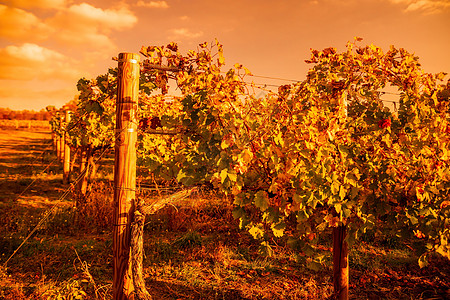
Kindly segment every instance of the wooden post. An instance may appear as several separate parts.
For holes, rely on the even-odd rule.
[[[63,162],[64,158],[65,141],[65,133],[62,133],[60,137],[60,155],[59,153],[60,162]]]
[[[58,157],[60,162],[63,162],[64,156],[65,137],[64,132],[62,126],[63,120],[61,114],[63,112],[60,112],[59,117],[59,132],[61,132],[61,134],[59,140],[59,152]]]
[[[53,151],[57,151],[57,146],[56,133],[52,130],[51,134],[52,136],[52,141]]]
[[[80,174],[82,174],[82,178],[79,182],[79,191],[82,197],[86,196],[87,186],[88,171],[87,167],[88,155],[89,151],[88,146],[81,146],[81,150],[80,169]]]
[[[140,58],[138,54],[132,53],[120,53],[118,59],[118,84],[116,110],[116,130],[114,180],[114,223],[113,252],[114,256],[113,289],[113,300],[134,299],[133,287],[133,283],[129,261],[130,255],[131,231],[131,223],[134,212],[133,201],[135,197],[136,173],[137,111],[139,88],[139,62]]]
[[[64,149],[64,154],[63,173],[63,181],[64,185],[69,183],[70,171],[70,146],[67,140],[68,140],[68,136],[67,132],[65,132]],[[66,110],[65,115],[65,124],[68,124],[70,121],[70,112]]]
[[[337,227],[333,228],[333,282],[334,289],[335,299],[340,300],[348,300],[349,282],[349,277],[348,254],[348,245],[346,239],[346,225],[340,225]]]
[[[57,158],[59,162],[61,159],[61,152],[60,147],[61,149],[61,144],[60,139],[61,141],[61,137],[60,135],[56,133],[55,136],[56,134],[56,146]]]
[[[81,146],[80,155],[80,165],[79,170],[80,168],[80,173],[84,172],[85,168],[86,168],[87,156],[87,146]]]

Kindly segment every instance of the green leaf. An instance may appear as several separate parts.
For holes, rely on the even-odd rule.
[[[156,85],[152,82],[148,81],[150,82],[145,82],[140,84],[140,90],[144,91],[144,93],[149,94],[153,91],[152,90],[156,88]]]
[[[328,223],[327,225],[327,222],[323,222],[316,227],[316,228],[319,232],[324,231],[327,227]]]
[[[245,210],[241,207],[235,207],[232,212],[232,214],[234,218],[234,219],[238,219],[245,215]]]
[[[255,201],[255,206],[259,208],[262,211],[266,211],[268,208],[268,195],[266,191],[260,190],[255,194],[254,203]]]
[[[306,210],[304,209],[297,211],[297,222],[300,223],[301,223],[305,221],[310,217]]]
[[[344,183],[347,183],[353,186],[357,186],[358,180],[359,179],[355,174],[354,172],[348,172],[345,177]]]
[[[306,203],[307,205],[312,207],[314,210],[319,202],[319,199],[314,196],[314,193],[310,192],[307,192],[306,197],[307,198]]]
[[[350,191],[350,198],[352,199],[356,199],[356,198],[358,195],[359,189],[357,187],[353,186],[352,187]]]
[[[308,269],[312,270],[317,272],[317,271],[321,270],[323,266],[323,262],[325,258],[325,255],[317,255],[312,259],[308,258],[307,261],[306,265]]]
[[[186,186],[190,186],[194,184],[194,178],[192,176],[188,175],[182,170],[180,170],[177,176],[177,181],[181,182],[182,184]]]
[[[89,101],[86,105],[86,112],[91,113],[89,112],[94,112],[98,114],[98,115],[102,115],[104,111],[103,107],[101,106],[99,102],[95,101]]]
[[[346,158],[348,156],[349,152],[349,151],[348,147],[342,144],[341,143],[338,147],[339,152],[341,153],[344,158]]]
[[[351,215],[351,210],[346,207],[343,207],[342,210],[342,214],[343,218],[349,218]]]

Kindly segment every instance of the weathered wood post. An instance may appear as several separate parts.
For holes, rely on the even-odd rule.
[[[134,53],[120,53],[118,59],[118,85],[116,109],[116,130],[114,180],[114,228],[113,247],[114,261],[113,284],[113,300],[134,299],[132,274],[129,262],[130,254],[131,232],[131,223],[134,212],[133,201],[135,197],[136,175],[137,112],[139,88],[139,55]]]
[[[347,229],[347,225],[340,225],[337,227],[333,228],[333,283],[335,296],[337,300],[348,300],[349,284],[349,276],[348,253],[348,245],[346,239]]]
[[[52,137],[52,146],[53,151],[57,151],[57,143],[56,134],[52,128],[51,127],[52,131],[51,133]]]
[[[349,284],[349,275],[348,252],[348,244],[346,239],[347,233],[347,225],[343,224],[338,225],[340,226],[333,228],[333,285],[334,289],[335,299],[340,300],[348,300]],[[343,123],[348,116],[347,103],[347,93],[344,92],[340,97],[339,102],[339,116]]]
[[[60,158],[60,162],[63,162],[64,158],[65,141],[65,133],[62,133],[59,140],[60,142],[60,152],[59,156]]]
[[[64,153],[63,174],[63,182],[64,184],[68,184],[70,180],[70,146],[68,142],[68,135],[66,131],[64,134]],[[70,121],[70,111],[67,110],[65,113],[65,122],[66,126],[65,130],[67,129],[67,125]]]
[[[79,192],[81,195],[82,198],[86,195],[88,179],[88,168],[87,164],[88,158],[88,152],[90,151],[86,145],[82,145],[81,148],[80,170],[80,174],[82,174],[82,178],[79,182]]]
[[[62,122],[62,117],[60,114],[59,120],[60,118],[59,126],[59,130],[61,133],[59,141],[60,146],[59,147],[59,153],[58,157],[60,162],[63,162],[64,156],[65,138],[64,130],[63,130],[62,126],[63,120]]]
[[[61,151],[60,149],[61,145],[61,141],[60,143],[61,136],[57,133],[55,133],[56,139],[56,146],[57,158],[59,162],[61,159]]]

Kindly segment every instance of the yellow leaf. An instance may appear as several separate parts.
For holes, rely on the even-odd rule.
[[[331,192],[334,196],[335,195],[339,192],[340,188],[339,182],[336,182],[336,181],[332,183],[331,186]]]
[[[240,161],[241,161],[246,164],[250,163],[253,158],[253,154],[249,149],[245,149],[241,152],[240,157]]]
[[[227,171],[228,171],[227,169],[223,169],[220,173],[220,177],[222,185],[224,183],[228,175]]]
[[[237,174],[233,171],[232,173],[227,173],[228,178],[233,182],[236,182],[237,178]]]
[[[275,136],[274,140],[276,144],[281,145],[279,146],[284,147],[285,143],[284,142],[284,138],[283,140],[282,133],[280,132],[278,132],[277,136]]]
[[[339,195],[341,200],[342,200],[344,199],[346,195],[346,191],[344,187],[342,185],[340,186]]]
[[[243,67],[245,71],[245,74],[248,75],[252,76],[252,73],[249,71],[250,70],[245,67]]]
[[[253,226],[249,231],[249,233],[254,237],[252,238],[258,239],[263,237],[264,235],[264,231],[259,227],[261,226]]]
[[[282,237],[284,234],[284,230],[286,226],[285,223],[278,223],[277,225],[273,224],[272,223],[271,228],[276,238],[277,237]]]

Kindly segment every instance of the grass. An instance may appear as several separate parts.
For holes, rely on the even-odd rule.
[[[74,207],[74,194],[62,200],[60,196],[67,187],[63,185],[60,166],[56,165],[52,171],[41,172],[54,157],[51,153],[37,162],[36,158],[46,149],[50,135],[41,133],[0,130],[0,146],[0,165],[1,172],[0,193],[0,210],[0,299],[112,299],[112,236],[111,227],[112,187],[108,180],[110,174],[100,174],[104,179],[94,187],[84,207],[84,217],[80,217]],[[308,268],[305,258],[290,248],[281,240],[273,241],[275,255],[269,258],[258,255],[258,243],[246,232],[239,229],[237,221],[233,219],[230,199],[204,192],[193,195],[177,207],[167,206],[155,214],[147,217],[144,234],[145,240],[144,276],[147,288],[155,299],[329,299],[332,293],[331,251],[325,250],[324,266],[316,271]],[[393,238],[380,238],[369,234],[353,246],[350,253],[350,299],[445,299],[450,297],[450,263],[439,257],[433,257],[429,268],[419,269],[417,262],[418,256],[409,243]],[[48,209],[56,206],[49,218],[9,261],[6,267],[2,265],[18,247]],[[152,202],[159,194],[141,191],[138,196]],[[34,179],[34,183],[23,195],[18,197]],[[33,164],[33,171],[30,170],[29,164]]]

